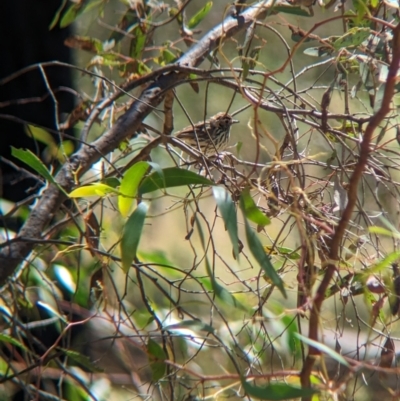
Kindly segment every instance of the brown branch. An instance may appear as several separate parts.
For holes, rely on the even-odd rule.
[[[84,145],[63,166],[56,176],[56,182],[69,193],[75,184],[75,178],[78,178],[88,171],[93,164],[118,147],[121,141],[130,136],[135,135],[145,117],[162,102],[166,91],[176,86],[187,75],[182,72],[171,71],[170,73],[157,77],[150,86],[143,91],[140,96],[131,106],[129,110],[118,119],[113,127],[90,146]],[[255,19],[266,17],[272,4],[277,5],[280,1],[261,1],[246,10],[237,18],[229,17],[209,32],[195,45],[186,52],[177,62],[177,66],[188,67],[197,67],[211,51],[218,47],[222,41],[247,28]],[[18,236],[40,239],[45,228],[51,220],[66,197],[55,185],[51,184],[43,193],[28,219],[20,231]],[[22,262],[33,249],[34,244],[27,242],[14,242],[0,251],[0,284],[3,284],[14,271],[18,264]]]
[[[318,337],[320,313],[323,301],[330,282],[337,268],[337,264],[340,248],[345,231],[351,219],[351,216],[357,201],[358,185],[364,171],[367,165],[368,159],[371,152],[371,144],[374,132],[385,117],[391,110],[391,104],[395,91],[395,87],[397,80],[397,75],[400,63],[400,24],[395,27],[393,34],[393,57],[389,69],[381,107],[371,118],[366,128],[360,147],[360,156],[349,182],[348,203],[343,213],[332,240],[329,256],[329,261],[322,281],[317,290],[311,311],[309,325],[309,338],[318,342]],[[308,355],[305,361],[301,374],[301,382],[303,387],[310,387],[310,377],[315,359],[321,352],[310,345]]]

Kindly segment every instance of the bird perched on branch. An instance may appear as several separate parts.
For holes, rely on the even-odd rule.
[[[238,120],[234,120],[228,113],[220,112],[205,121],[187,127],[177,133],[176,137],[180,139],[190,146],[202,152],[207,157],[214,156],[226,149],[228,145],[230,136],[230,131],[232,124],[240,122]]]

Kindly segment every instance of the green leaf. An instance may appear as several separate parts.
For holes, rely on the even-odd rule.
[[[100,183],[94,183],[94,184],[77,188],[71,192],[68,196],[71,198],[78,198],[83,197],[98,196],[103,197],[111,193],[118,194],[119,192],[112,187],[108,185]]]
[[[202,185],[214,185],[214,183],[206,178],[188,170],[184,170],[176,167],[169,168],[163,169],[163,177],[157,171],[151,174],[145,178],[139,188],[139,194],[142,195],[156,190],[186,185],[195,185],[193,184]]]
[[[104,184],[110,187],[115,188],[119,187],[121,184],[119,180],[115,177],[107,177],[102,180],[102,184]]]
[[[141,55],[145,45],[146,41],[146,34],[142,29],[142,27],[138,26],[133,30],[132,34],[136,37],[131,41],[131,47],[130,56],[134,59],[141,59]]]
[[[49,30],[51,30],[55,27],[58,22],[60,18],[61,13],[63,10],[67,2],[67,0],[62,0],[60,6],[56,12],[49,26]]]
[[[208,2],[207,2],[205,6],[192,17],[187,24],[188,29],[192,29],[196,27],[207,15],[211,9],[214,2],[210,1]]]
[[[11,146],[12,150],[12,155],[26,164],[47,180],[57,185],[53,177],[47,168],[43,163],[34,153],[29,150],[18,149]]]
[[[340,363],[341,364],[347,367],[350,367],[349,363],[348,363],[344,357],[326,345],[318,342],[302,335],[298,333],[295,333],[295,336],[308,345],[313,347],[325,353],[333,359]]]
[[[170,331],[178,331],[187,329],[195,331],[204,331],[211,334],[215,331],[213,327],[207,324],[206,324],[199,320],[185,320],[187,321],[182,321],[178,323],[163,327],[163,330]]]
[[[17,340],[15,338],[3,333],[0,333],[0,343],[8,343],[20,348],[26,351],[30,352],[25,345],[20,342]]]
[[[82,11],[82,7],[81,3],[74,3],[76,4],[71,4],[71,5],[64,13],[60,21],[60,28],[64,28],[68,26],[73,23],[78,16],[79,16]]]
[[[118,197],[118,208],[122,216],[124,217],[128,216],[129,212],[134,201],[134,197],[136,196],[139,185],[149,168],[149,163],[142,161],[135,164],[126,171],[122,179],[120,188],[119,190],[120,194]]]
[[[147,345],[147,350],[150,362],[150,366],[152,371],[152,378],[153,382],[157,382],[165,376],[166,372],[166,364],[163,362],[168,358],[163,349],[160,345],[150,338]]]
[[[251,189],[247,188],[242,191],[241,196],[241,200],[243,207],[243,211],[246,218],[255,223],[262,228],[270,224],[270,219],[258,208],[250,194],[250,190]]]
[[[143,228],[146,215],[149,207],[146,203],[142,202],[138,206],[128,219],[124,227],[120,247],[121,245],[121,252],[122,266],[124,271],[127,272],[129,269],[133,260],[136,259],[137,251]]]
[[[276,271],[271,263],[270,258],[266,253],[262,245],[255,232],[254,232],[246,218],[244,210],[245,210],[245,206],[242,199],[240,201],[240,206],[242,210],[244,216],[246,237],[248,245],[253,256],[259,264],[267,276],[271,281],[275,285],[279,288],[283,296],[286,298],[286,294],[282,280]]]
[[[274,12],[291,14],[299,16],[310,17],[312,16],[310,12],[306,10],[301,7],[287,6],[281,5],[283,6],[277,6],[273,7],[273,10]]]
[[[383,227],[375,226],[370,226],[372,227],[368,227],[368,231],[373,234],[377,234],[385,236],[387,236],[395,238],[400,238],[400,234],[399,232],[390,230]]]
[[[400,251],[396,251],[389,254],[382,260],[370,266],[366,269],[361,272],[366,279],[369,275],[374,274],[380,273],[388,268],[395,262],[400,258]]]
[[[262,400],[276,400],[274,401],[283,400],[287,400],[297,398],[310,397],[319,391],[309,388],[303,388],[291,385],[284,383],[272,383],[262,387],[253,385],[249,383],[242,377],[242,385],[247,395],[254,398]]]
[[[162,60],[160,64],[162,65],[166,65],[171,63],[175,61],[177,58],[178,57],[174,54],[168,49],[163,49],[161,52],[161,58]]]
[[[75,351],[70,350],[59,347],[57,347],[57,350],[60,351],[71,359],[75,362],[79,364],[91,372],[95,373],[99,373],[103,372],[103,369],[101,369],[94,365],[87,356],[81,354]]]
[[[363,43],[370,35],[372,31],[368,28],[363,28],[355,27],[348,30],[348,32],[333,42],[333,47],[337,50],[344,48],[349,48],[356,47]]]
[[[227,230],[233,246],[233,250],[235,258],[238,259],[239,257],[239,243],[238,234],[237,219],[235,205],[228,191],[221,187],[213,186],[213,194],[216,201],[218,207],[220,211],[225,225],[225,229]]]
[[[73,4],[66,10],[61,19],[60,24],[60,28],[64,28],[68,26],[72,23],[80,16],[89,11],[101,3],[105,0],[92,0],[90,1],[84,0],[77,3]]]
[[[54,139],[50,133],[44,129],[43,128],[32,125],[25,125],[25,130],[28,135],[29,136],[42,143],[48,146],[56,146],[56,143]]]
[[[11,147],[13,156],[22,161],[43,177],[48,181],[52,183],[58,187],[64,194],[68,196],[62,187],[60,187],[51,174],[47,168],[43,163],[34,153],[29,150],[18,149]]]

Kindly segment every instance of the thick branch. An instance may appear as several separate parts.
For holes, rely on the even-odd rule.
[[[61,169],[56,177],[56,181],[68,192],[74,187],[74,173],[79,177],[89,170],[91,166],[110,152],[117,148],[122,140],[136,133],[145,117],[162,102],[165,91],[177,85],[186,75],[181,72],[170,72],[159,77],[146,89],[142,93],[137,101],[133,103],[129,110],[117,120],[114,126],[100,138],[89,146],[82,146]],[[198,66],[210,52],[214,49],[225,39],[231,37],[240,31],[247,28],[256,18],[265,18],[272,4],[276,5],[279,1],[261,1],[243,12],[237,19],[229,17],[207,34],[183,56],[177,61],[177,65],[192,67]],[[20,231],[19,236],[40,239],[45,228],[65,199],[64,195],[53,185],[49,185],[39,200],[25,224]],[[4,283],[8,277],[12,275],[17,265],[27,257],[35,244],[27,242],[14,242],[0,251],[0,284]]]

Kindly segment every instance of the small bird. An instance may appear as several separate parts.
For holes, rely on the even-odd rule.
[[[226,149],[228,145],[230,136],[230,131],[232,124],[240,122],[238,120],[234,120],[231,115],[224,112],[220,112],[205,121],[187,127],[177,133],[176,137],[182,140],[192,147],[200,151],[207,157],[214,156]]]

